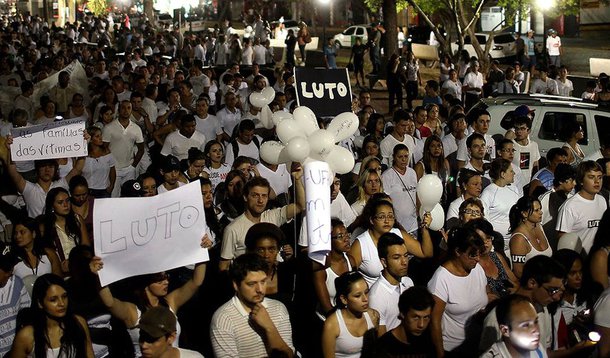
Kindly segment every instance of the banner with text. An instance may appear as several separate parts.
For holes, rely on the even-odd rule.
[[[297,96],[297,104],[300,106],[307,106],[319,117],[333,117],[344,112],[350,112],[352,107],[352,94],[349,76],[347,69],[314,69],[302,67],[295,67],[295,85]]]
[[[127,277],[145,274],[155,273],[209,260],[208,250],[200,247],[201,239],[206,231],[205,216],[199,182],[194,182],[168,192],[147,198],[123,198],[95,199],[93,217],[95,254],[103,259],[104,267],[99,273],[100,283],[104,286]]]
[[[331,212],[330,207],[331,203],[330,198],[331,195],[330,188],[333,178],[327,162],[314,161],[305,164],[304,171],[305,192],[306,200],[306,210],[308,245],[308,255],[311,259],[324,265],[326,256],[331,250]]]
[[[11,146],[11,155],[13,161],[28,161],[42,159],[47,159],[66,158],[87,156],[88,149],[84,134],[86,122],[86,117],[77,118],[33,126],[15,128],[11,129],[11,134],[13,138],[13,143]]]

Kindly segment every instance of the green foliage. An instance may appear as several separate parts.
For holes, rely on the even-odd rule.
[[[108,3],[107,5],[107,0],[90,0],[87,4],[89,9],[97,16],[105,15],[107,13]]]

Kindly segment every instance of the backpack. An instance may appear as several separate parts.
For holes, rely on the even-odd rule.
[[[237,158],[239,156],[238,154],[239,150],[239,146],[236,139],[230,142],[233,150],[233,158]],[[252,139],[252,140],[257,148],[258,149],[260,149],[260,142],[259,140],[255,135]]]

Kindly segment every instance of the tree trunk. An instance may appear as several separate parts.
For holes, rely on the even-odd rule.
[[[382,6],[384,19],[385,37],[385,55],[388,57],[394,53],[398,53],[397,25],[397,21],[396,0],[383,0],[383,4]]]
[[[155,22],[153,7],[153,0],[144,0],[143,5],[144,9],[144,13],[151,23],[151,24]]]

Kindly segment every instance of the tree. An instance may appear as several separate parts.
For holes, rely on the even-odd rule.
[[[108,9],[108,5],[106,0],[90,0],[87,4],[88,8],[93,12],[95,16],[102,16],[106,14],[107,14]]]
[[[396,13],[410,5],[433,31],[444,52],[451,53],[451,41],[453,32],[457,35],[458,49],[454,56],[460,53],[464,45],[464,37],[469,36],[481,64],[482,69],[486,69],[489,64],[489,54],[494,33],[500,32],[510,27],[517,14],[525,14],[532,5],[533,0],[365,0],[368,7],[372,10],[382,7],[387,30],[393,29],[394,33],[387,33],[385,54],[390,54],[397,50],[396,29]],[[492,32],[482,49],[475,35],[476,24],[480,17],[482,9],[489,6],[499,6],[504,8],[506,22]],[[578,12],[580,4],[578,0],[557,0],[557,4],[552,11],[557,14],[572,14]],[[433,16],[437,16],[447,30],[447,37],[443,36],[438,26],[433,20]],[[547,15],[554,15],[548,11]]]

